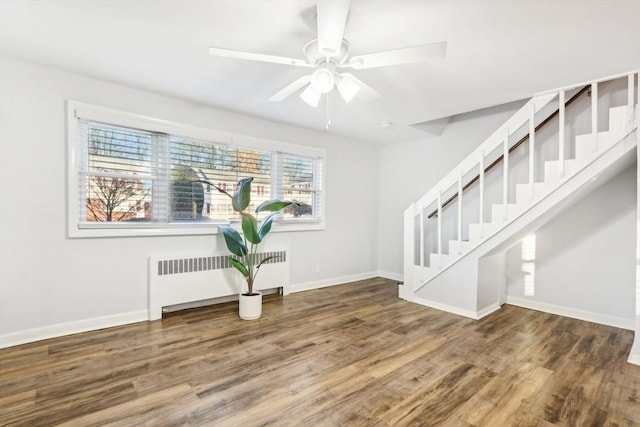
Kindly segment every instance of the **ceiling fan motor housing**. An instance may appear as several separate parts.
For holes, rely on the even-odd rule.
[[[338,65],[345,64],[350,54],[351,49],[350,44],[347,40],[343,39],[340,50],[337,54],[328,56],[321,52],[318,46],[318,40],[314,39],[307,43],[303,48],[303,53],[306,59],[309,64],[320,64],[324,62],[333,62]]]

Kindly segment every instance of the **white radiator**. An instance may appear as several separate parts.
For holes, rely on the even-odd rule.
[[[235,295],[247,290],[244,279],[238,271],[230,265],[227,259],[228,253],[188,254],[181,256],[150,256],[148,260],[148,300],[149,320],[156,320],[162,317],[163,307]],[[286,249],[259,252],[258,256],[263,258],[271,256],[276,257],[261,266],[254,286],[255,290],[263,290],[281,288],[284,295],[289,294],[289,262]]]

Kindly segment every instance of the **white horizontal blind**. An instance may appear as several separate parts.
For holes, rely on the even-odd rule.
[[[280,220],[284,222],[303,219],[321,220],[322,159],[302,156],[276,151],[266,151],[232,146],[227,144],[79,119],[80,131],[77,166],[79,175],[78,196],[78,227],[139,228],[177,226],[185,224],[227,223],[239,219],[233,210],[229,198],[217,190],[215,186],[234,194],[239,179],[253,177],[250,210],[269,198],[296,200],[300,205],[288,208]]]
[[[153,164],[154,154],[153,134],[120,127],[83,121],[81,127],[82,138],[86,143],[83,148],[83,163],[80,175],[80,213],[82,222],[103,222],[120,223],[140,221],[145,222],[151,221],[152,190],[156,169]]]
[[[320,194],[322,182],[320,178],[322,175],[318,160],[312,158],[284,153],[278,153],[280,169],[278,176],[277,186],[279,190],[279,198],[295,201],[297,205],[287,208],[284,213],[284,218],[293,218],[304,219],[320,217],[322,210]]]
[[[250,209],[253,209],[262,202],[271,198],[270,184],[271,178],[271,153],[239,148],[181,137],[171,136],[169,140],[169,158],[171,174],[170,181],[170,221],[206,221],[227,222],[233,219],[239,219],[238,214],[233,211],[229,197],[217,190],[215,186],[233,194],[237,188],[237,182],[242,178],[253,177]]]

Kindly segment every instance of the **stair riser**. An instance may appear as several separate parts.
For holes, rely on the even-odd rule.
[[[516,184],[516,204],[519,205],[527,204],[531,203],[540,198],[546,193],[546,187],[545,183],[534,183],[533,192],[533,197],[532,194],[532,188],[530,184]]]

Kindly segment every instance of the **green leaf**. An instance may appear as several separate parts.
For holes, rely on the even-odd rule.
[[[276,200],[272,200],[266,201],[260,204],[256,209],[256,213],[263,211],[278,212],[292,204],[297,204],[296,202],[274,199]]]
[[[236,259],[228,256],[227,258],[233,267],[237,269],[244,277],[248,277],[249,276],[249,272],[247,268],[243,263]]]
[[[273,220],[275,217],[280,212],[272,212],[263,220],[258,231],[258,236],[259,236],[262,241],[270,231],[271,229]]]
[[[276,256],[270,256],[265,258],[257,265],[256,270],[258,269],[265,263],[272,259],[276,258]]]
[[[261,242],[261,238],[258,233],[257,226],[257,220],[252,214],[242,213],[242,228],[244,235],[247,240],[253,244],[258,244]]]
[[[247,249],[243,239],[237,231],[231,227],[227,226],[219,226],[219,230],[223,233],[225,240],[226,245],[229,251],[235,255],[241,257],[247,254]]]
[[[236,191],[232,198],[232,203],[234,211],[239,212],[244,211],[250,203],[251,182],[253,181],[253,177],[245,178],[238,181],[238,186]]]

